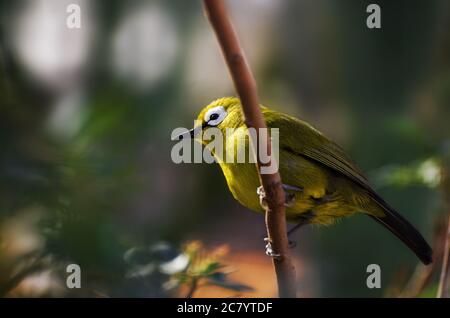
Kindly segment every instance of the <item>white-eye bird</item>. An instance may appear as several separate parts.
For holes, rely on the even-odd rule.
[[[338,145],[326,138],[317,130],[307,123],[291,116],[260,106],[268,128],[279,128],[279,170],[287,198],[286,216],[287,221],[298,224],[332,224],[336,219],[359,213],[366,214],[386,227],[410,248],[424,264],[432,263],[432,250],[419,232],[403,217],[390,206],[375,192],[359,169]],[[246,139],[246,147],[249,147],[248,136],[239,98],[228,97],[218,99],[209,104],[199,113],[198,120],[201,125],[180,136],[180,139],[189,137],[198,139],[207,146],[208,142],[203,140],[200,132],[212,127],[219,127],[225,137],[225,152],[235,152],[235,140]],[[242,163],[230,162],[217,158],[231,192],[235,199],[248,208],[257,212],[264,212],[257,191],[260,185],[255,164],[250,162]],[[228,136],[226,132],[226,128],[235,128],[234,133]]]

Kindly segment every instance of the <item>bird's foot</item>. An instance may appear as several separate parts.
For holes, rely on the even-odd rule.
[[[302,192],[303,190],[302,188],[298,187],[285,184],[282,184],[283,189],[286,191],[291,191]]]
[[[297,246],[297,242],[296,241],[292,241],[290,239],[288,242],[288,248],[291,249],[295,248]]]
[[[258,195],[260,200],[260,205],[264,208],[266,211],[268,207],[265,192],[262,186],[259,186],[256,191]],[[267,237],[263,239],[266,243],[266,255],[277,259],[281,257],[281,255],[274,252],[270,241]],[[292,207],[295,202],[295,193],[289,193],[285,192],[285,207]],[[302,190],[301,188],[284,184],[282,186],[285,191],[292,191],[301,192]],[[292,249],[297,246],[297,242],[289,240],[289,244],[288,247]],[[292,229],[288,233],[288,235],[292,233],[296,229]],[[296,226],[293,228],[297,228],[300,226]]]
[[[266,196],[263,186],[259,186],[256,191],[259,197],[260,201],[260,205],[266,210],[268,207],[267,203]],[[289,193],[285,192],[285,206],[287,207],[291,207],[294,205],[295,201],[295,193]],[[293,191],[300,192],[303,190],[302,189],[298,187],[292,186],[286,184],[282,184],[282,186],[285,191]]]
[[[265,239],[264,237],[264,242],[266,242],[266,247],[265,245],[266,251],[266,255],[273,258],[278,259],[281,257],[281,254],[278,254],[273,251],[272,245],[270,240],[267,236]]]
[[[259,186],[256,192],[259,197],[261,207],[265,210],[269,209],[268,208],[267,200],[266,199],[266,195],[263,186]]]
[[[282,184],[283,188],[285,191],[285,205],[287,207],[292,207],[295,203],[295,193],[290,193],[286,192],[287,191],[301,192],[303,191],[302,188],[297,187],[285,184]]]
[[[287,207],[292,207],[295,203],[295,194],[285,193],[285,201],[284,205]]]

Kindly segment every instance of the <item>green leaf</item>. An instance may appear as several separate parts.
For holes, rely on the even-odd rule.
[[[219,269],[223,267],[219,262],[211,262],[199,273],[200,275],[207,276],[212,274]]]

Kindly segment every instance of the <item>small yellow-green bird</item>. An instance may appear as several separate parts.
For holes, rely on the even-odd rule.
[[[268,128],[279,128],[279,170],[287,198],[286,211],[287,221],[298,224],[332,224],[336,219],[359,213],[363,213],[371,217],[386,227],[409,247],[425,265],[432,262],[432,250],[419,232],[404,218],[383,200],[372,188],[362,173],[341,148],[307,123],[291,116],[260,106]],[[218,127],[225,137],[224,152],[236,152],[235,141],[244,138],[248,147],[248,136],[239,98],[227,97],[214,100],[201,111],[197,119],[201,124],[178,138],[182,139],[187,137],[199,139],[207,146],[208,142],[199,137],[201,131],[205,132],[209,127]],[[230,190],[235,199],[248,208],[257,212],[264,212],[257,191],[260,185],[255,164],[250,162],[242,163],[229,163],[219,158],[219,162]],[[234,133],[226,135],[227,128],[235,128]]]

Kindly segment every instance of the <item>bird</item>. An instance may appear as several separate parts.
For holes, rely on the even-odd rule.
[[[432,262],[432,250],[418,230],[393,208],[375,191],[361,171],[340,146],[330,140],[308,123],[294,117],[260,105],[260,109],[269,129],[278,127],[279,135],[279,171],[286,195],[286,221],[296,224],[294,230],[306,224],[330,225],[342,218],[362,213],[370,217],[385,227],[414,252],[423,264],[427,265]],[[224,97],[212,101],[200,111],[194,128],[180,135],[178,139],[190,138],[198,141],[208,148],[209,141],[201,137],[208,129],[215,128],[224,134],[224,152],[232,152],[232,157],[236,157],[235,143],[244,140],[245,148],[250,145],[240,99],[236,97]],[[242,162],[224,160],[210,147],[222,170],[229,189],[234,198],[245,207],[256,212],[264,213],[264,194],[259,182],[258,172],[254,163],[249,160]]]

